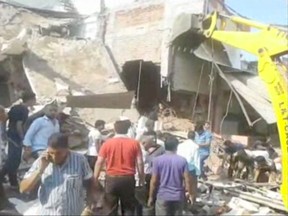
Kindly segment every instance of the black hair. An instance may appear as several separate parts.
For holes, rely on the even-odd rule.
[[[202,123],[197,123],[195,127],[195,131],[198,133],[202,133],[204,130],[204,124]]]
[[[53,134],[49,137],[48,142],[48,146],[55,149],[65,149],[69,148],[68,141],[68,135],[66,134],[60,133],[57,133]]]
[[[36,96],[34,92],[29,91],[25,91],[21,96],[21,98],[24,103],[28,101],[36,98]]]
[[[157,136],[157,133],[154,131],[146,131],[148,132],[144,132],[143,135],[148,136]]]
[[[103,120],[98,120],[96,121],[94,126],[96,127],[94,128],[98,128],[99,126],[103,126],[107,123]]]
[[[176,151],[179,143],[178,139],[173,136],[169,136],[165,141],[165,150],[170,151]]]
[[[228,146],[232,144],[232,141],[230,140],[225,140],[223,144],[224,146]]]
[[[189,131],[187,135],[187,138],[193,140],[195,139],[195,131]]]
[[[146,131],[148,132],[144,132],[143,135],[144,136],[153,136],[154,141],[157,142],[157,133],[154,131]]]
[[[114,129],[117,134],[127,134],[128,132],[128,130],[130,126],[127,122],[128,121],[116,121],[114,124]]]
[[[163,132],[165,133],[162,133],[162,138],[161,139],[165,142],[169,137],[173,137],[173,135],[167,132]]]

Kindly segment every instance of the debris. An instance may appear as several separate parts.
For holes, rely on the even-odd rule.
[[[259,208],[259,205],[246,201],[240,198],[234,197],[233,197],[229,203],[228,206],[233,209],[242,208],[250,212],[257,212]]]
[[[240,198],[265,206],[272,208],[276,210],[283,211],[285,212],[286,210],[284,206],[282,201],[272,199],[264,196],[258,193],[243,192],[243,191],[237,189],[233,190],[232,189],[228,189],[229,193],[233,196],[237,196]]]

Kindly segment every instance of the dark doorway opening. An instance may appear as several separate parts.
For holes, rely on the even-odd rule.
[[[123,81],[126,87],[129,91],[135,91],[135,96],[138,102],[137,107],[138,111],[142,114],[142,113],[151,111],[156,104],[157,106],[159,102],[160,90],[160,84],[161,80],[160,75],[160,67],[152,62],[147,62],[140,60],[134,60],[136,61],[131,61],[124,63],[123,70],[121,74],[121,78]]]
[[[30,91],[32,90],[27,77],[24,71],[23,64],[22,59],[23,61],[23,56],[21,55],[13,55],[15,56],[10,56],[0,62],[0,105],[7,107],[11,106],[13,103],[19,99],[24,91]]]

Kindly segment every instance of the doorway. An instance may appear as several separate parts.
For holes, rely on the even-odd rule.
[[[157,65],[150,61],[146,62],[142,60],[131,61],[127,62],[123,65],[123,69],[121,74],[121,78],[123,81],[128,91],[135,91],[135,96],[138,102],[137,104],[137,108],[140,114],[151,111],[151,109],[159,103],[160,89],[160,81],[161,83],[160,74],[160,66]]]

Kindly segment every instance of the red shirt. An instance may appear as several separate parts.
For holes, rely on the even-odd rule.
[[[126,137],[116,137],[106,141],[102,146],[99,153],[99,156],[104,158],[105,160],[106,158],[106,171],[107,175],[116,176],[134,175],[135,173],[137,156],[143,153],[141,153],[140,144],[136,140]]]

